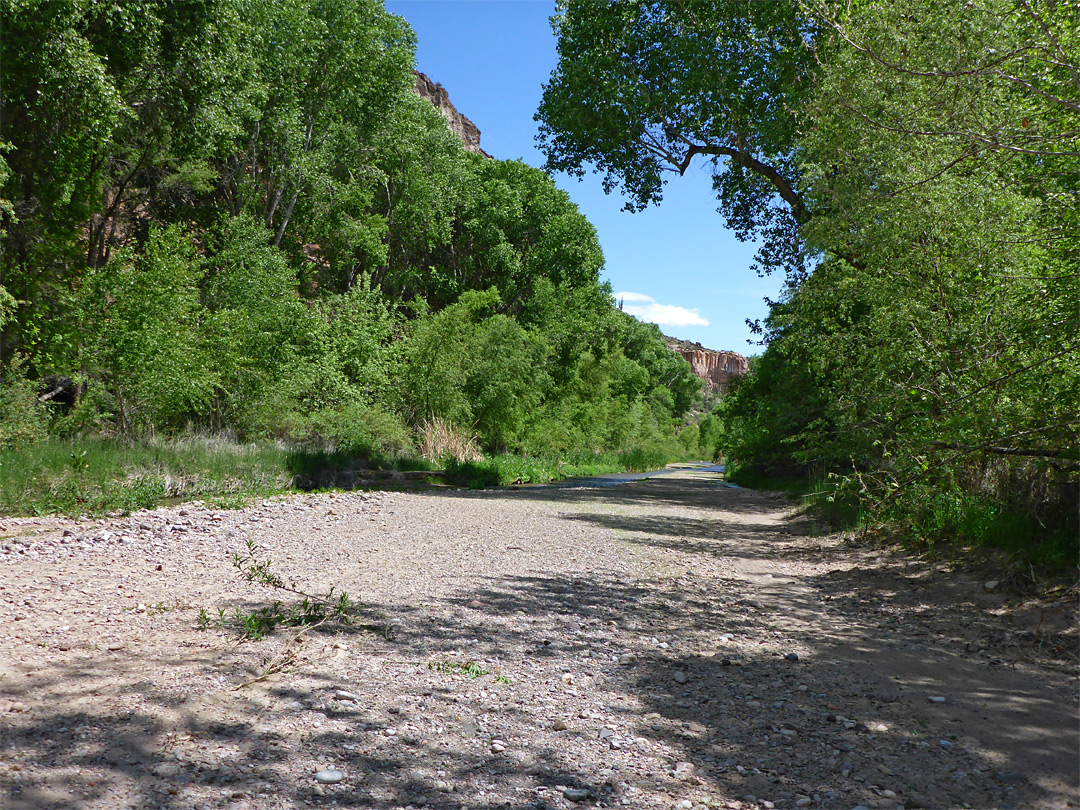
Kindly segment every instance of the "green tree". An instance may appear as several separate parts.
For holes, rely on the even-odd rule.
[[[125,252],[115,255],[108,263],[88,273],[78,293],[76,311],[82,337],[80,345],[80,368],[85,378],[103,387],[109,396],[117,430],[121,432],[183,425],[187,419],[207,412],[216,380],[200,341],[199,324],[202,314],[197,284],[201,275],[201,265],[191,240],[176,226],[151,229],[144,251],[137,255]]]
[[[496,312],[501,300],[495,288],[485,291],[466,291],[457,303],[419,320],[414,324],[405,349],[404,398],[415,423],[437,416],[458,427],[474,432],[490,449],[502,449],[513,446],[519,437],[531,410],[538,405],[544,386],[541,370],[545,346],[512,319]]]
[[[819,22],[794,2],[694,2],[643,0],[615,3],[566,0],[552,21],[558,40],[559,62],[545,90],[537,115],[548,168],[581,176],[589,163],[604,173],[605,190],[620,186],[629,198],[628,208],[637,209],[660,201],[666,174],[684,173],[698,155],[709,163],[727,224],[743,239],[755,237],[762,242],[760,270],[768,271],[780,266],[797,275],[803,272],[797,225],[811,216],[799,188],[796,115],[812,88],[819,38]]]

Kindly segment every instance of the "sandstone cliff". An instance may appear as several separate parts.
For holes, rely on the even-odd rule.
[[[669,348],[681,354],[690,364],[695,375],[705,381],[707,389],[721,395],[726,393],[730,378],[748,373],[748,360],[736,352],[705,349],[701,344],[667,338]]]
[[[467,150],[490,157],[480,146],[481,133],[477,126],[469,119],[458,111],[450,101],[446,90],[441,84],[434,82],[426,75],[418,71],[414,71],[416,77],[415,92],[422,98],[428,101],[436,107],[444,117],[450,130],[461,139]]]

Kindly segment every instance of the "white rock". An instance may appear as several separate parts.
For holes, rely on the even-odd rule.
[[[343,781],[345,774],[341,771],[333,768],[320,771],[315,774],[316,781],[322,784],[333,784]]]

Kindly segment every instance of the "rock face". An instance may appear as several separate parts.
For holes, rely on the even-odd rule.
[[[450,101],[446,90],[441,84],[434,82],[426,75],[418,71],[414,71],[416,77],[415,92],[422,98],[434,105],[446,119],[449,129],[460,138],[467,150],[490,157],[480,146],[481,133],[477,126],[469,119],[458,111]]]
[[[695,375],[705,381],[708,390],[724,395],[726,392],[731,378],[748,373],[748,362],[745,357],[735,352],[706,349],[699,344],[669,339],[668,344],[671,349],[681,354],[690,364]]]

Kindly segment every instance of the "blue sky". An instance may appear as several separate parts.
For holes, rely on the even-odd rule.
[[[659,324],[664,333],[712,347],[750,354],[761,351],[746,342],[753,337],[743,321],[765,316],[764,296],[777,297],[782,281],[779,277],[760,279],[750,268],[754,246],[740,243],[725,227],[716,207],[708,172],[703,164],[692,167],[684,177],[672,176],[661,205],[636,214],[622,212],[623,200],[618,194],[604,195],[599,174],[587,174],[583,180],[557,175],[555,179],[597,229],[606,260],[604,276],[624,299],[624,309]],[[387,10],[406,19],[418,35],[417,68],[445,87],[455,107],[479,126],[483,149],[498,159],[520,159],[539,168],[545,162],[534,141],[538,126],[533,119],[543,88],[556,64],[555,39],[548,20],[556,8],[551,0],[386,0]]]

